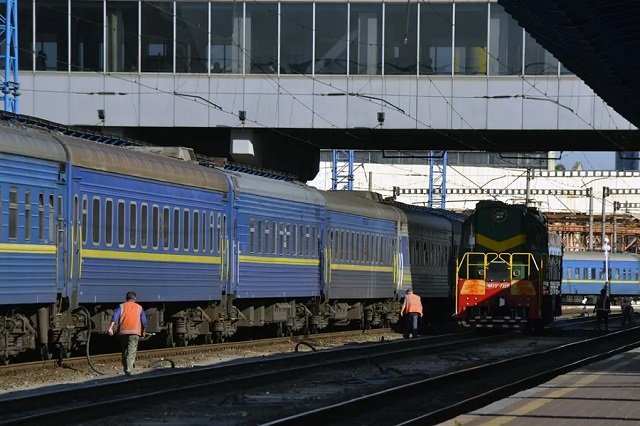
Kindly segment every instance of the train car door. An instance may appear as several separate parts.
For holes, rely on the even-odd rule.
[[[324,221],[322,233],[325,235],[324,240],[321,244],[320,269],[321,267],[320,278],[321,291],[324,295],[324,299],[327,300],[329,296],[329,288],[331,280],[331,271],[332,249],[334,237],[332,229],[328,218]]]
[[[74,179],[72,183],[70,210],[69,236],[67,239],[69,242],[69,277],[67,289],[67,294],[71,299],[71,306],[78,306],[78,302],[81,294],[81,290],[79,286],[80,277],[82,269],[82,234],[80,218],[81,216],[81,202],[79,193],[80,185],[79,180]]]
[[[238,208],[234,207],[232,210],[232,228],[231,230],[232,240],[231,271],[230,278],[227,289],[229,295],[236,295],[240,280],[240,261],[241,249],[238,230]]]

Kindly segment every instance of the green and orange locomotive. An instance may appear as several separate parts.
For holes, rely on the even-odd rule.
[[[461,247],[457,260],[455,281],[456,317],[476,328],[516,328],[539,329],[552,322],[561,312],[562,239],[558,234],[548,230],[546,219],[538,209],[521,205],[512,205],[497,201],[480,201],[472,215],[467,218],[463,225]]]

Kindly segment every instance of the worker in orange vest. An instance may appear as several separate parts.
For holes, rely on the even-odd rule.
[[[412,288],[407,289],[401,311],[401,315],[405,317],[406,325],[406,331],[404,335],[405,338],[409,338],[410,333],[415,339],[418,335],[418,317],[423,317],[423,310],[420,296],[414,294]]]
[[[114,334],[114,326],[118,324],[117,334],[121,336],[122,344],[122,364],[126,375],[131,375],[136,356],[139,339],[145,336],[145,330],[147,326],[147,319],[144,310],[140,305],[136,303],[136,293],[131,291],[126,294],[126,302],[119,305],[114,312],[108,332],[112,337]]]

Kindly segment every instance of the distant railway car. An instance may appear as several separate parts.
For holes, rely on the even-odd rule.
[[[603,251],[565,251],[563,259],[563,301],[567,303],[580,303],[586,295],[590,303],[594,303],[596,297],[600,294],[600,290],[605,287],[606,280],[605,273],[605,257]],[[609,271],[610,293],[612,298],[621,297],[629,297],[636,298],[640,297],[640,256],[636,254],[624,253],[609,253]]]
[[[519,205],[511,205],[496,201],[484,201],[477,204],[475,211],[464,223],[461,242],[462,246],[457,265],[456,290],[456,316],[478,328],[526,328],[537,329],[549,323],[561,314],[561,285],[562,251],[561,239],[558,234],[548,231],[545,218],[537,209]]]

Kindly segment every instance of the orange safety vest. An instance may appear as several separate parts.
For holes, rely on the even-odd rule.
[[[119,320],[119,335],[142,335],[142,321],[141,323],[142,307],[138,304],[132,301],[123,303],[119,306],[121,310]]]
[[[412,293],[410,294],[406,294],[405,299],[403,306],[403,314],[408,313],[418,313],[422,315],[423,311],[421,303],[421,298],[417,295]]]

